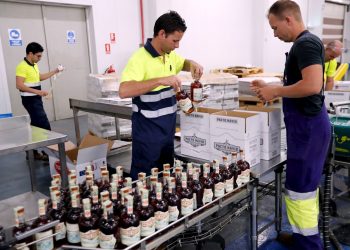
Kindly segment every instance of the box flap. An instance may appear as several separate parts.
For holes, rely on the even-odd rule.
[[[69,160],[75,164],[75,162],[77,159],[79,149],[77,148],[76,148],[66,151],[66,155],[69,159]]]
[[[208,108],[207,108],[200,107],[196,108],[195,112],[199,112],[212,114],[213,113],[219,112],[222,110],[218,109]]]
[[[240,110],[255,111],[260,112],[272,112],[278,109],[278,108],[265,107],[251,106],[244,106],[237,109]]]
[[[106,158],[108,149],[108,145],[109,144],[105,143],[103,144],[92,146],[85,148],[79,149],[79,151],[77,159],[77,164],[86,163],[86,162],[90,162],[97,159]]]
[[[110,150],[113,145],[113,141],[106,139],[104,139],[94,135],[90,132],[89,133],[85,135],[81,142],[79,146],[79,149],[87,148],[90,147],[103,144],[107,144],[108,146],[108,151]]]
[[[63,144],[65,144],[65,151],[66,151],[76,148],[76,145],[74,143],[70,141],[67,141]],[[59,152],[58,151],[58,144],[54,144],[54,145],[47,146],[47,148],[51,149],[51,150]]]
[[[211,115],[215,115],[230,116],[243,118],[247,118],[257,115],[256,113],[236,112],[238,111],[221,111],[219,112],[214,113]]]

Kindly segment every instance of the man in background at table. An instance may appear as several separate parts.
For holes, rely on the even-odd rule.
[[[32,42],[27,45],[26,50],[26,57],[17,65],[16,70],[16,87],[20,92],[21,97],[23,106],[27,111],[30,117],[31,121],[31,125],[48,130],[52,130],[43,106],[42,98],[48,95],[48,91],[41,90],[41,81],[45,80],[53,76],[63,70],[63,66],[60,66],[54,70],[46,73],[40,73],[37,63],[41,60],[42,54],[44,50],[42,46],[36,42]],[[34,158],[41,160],[48,161],[48,157],[45,153],[41,154],[38,151],[34,150]]]
[[[325,82],[325,90],[329,91],[333,89],[334,85],[334,77],[337,67],[337,63],[336,58],[340,56],[342,53],[343,44],[338,40],[335,40],[330,42],[326,45],[325,52],[325,68],[324,72]]]

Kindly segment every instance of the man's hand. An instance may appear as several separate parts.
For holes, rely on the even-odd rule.
[[[193,61],[191,61],[190,67],[190,71],[193,79],[195,80],[199,80],[201,77],[203,73],[203,67],[197,63]]]
[[[261,88],[257,88],[255,91],[255,94],[256,92],[258,98],[264,102],[270,101],[271,100],[277,97],[278,97],[278,88],[281,86],[272,85],[268,85],[266,86]]]
[[[265,82],[266,81],[260,80],[254,80],[254,82],[253,80],[251,84],[250,87],[254,92],[254,89],[260,88],[268,86]]]
[[[181,80],[176,76],[167,76],[169,77],[164,77],[160,79],[160,80],[163,86],[164,85],[173,87],[174,90],[177,91],[180,89],[181,89]]]
[[[61,72],[65,69],[63,65],[59,64],[57,68],[55,69],[55,73],[57,73]]]
[[[37,94],[43,97],[47,96],[48,94],[48,92],[47,91],[39,90]]]

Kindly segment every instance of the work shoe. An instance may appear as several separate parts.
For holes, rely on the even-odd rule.
[[[277,237],[276,239],[277,241],[285,246],[290,247],[292,246],[294,241],[293,239],[293,235],[289,233],[284,232],[280,232]]]
[[[49,161],[49,159],[48,155],[44,152],[42,152],[42,155],[41,160],[47,162]]]

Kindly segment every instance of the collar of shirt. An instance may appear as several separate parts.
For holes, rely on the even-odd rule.
[[[24,57],[24,61],[29,65],[33,67],[36,65],[31,63],[26,59],[28,58]]]

